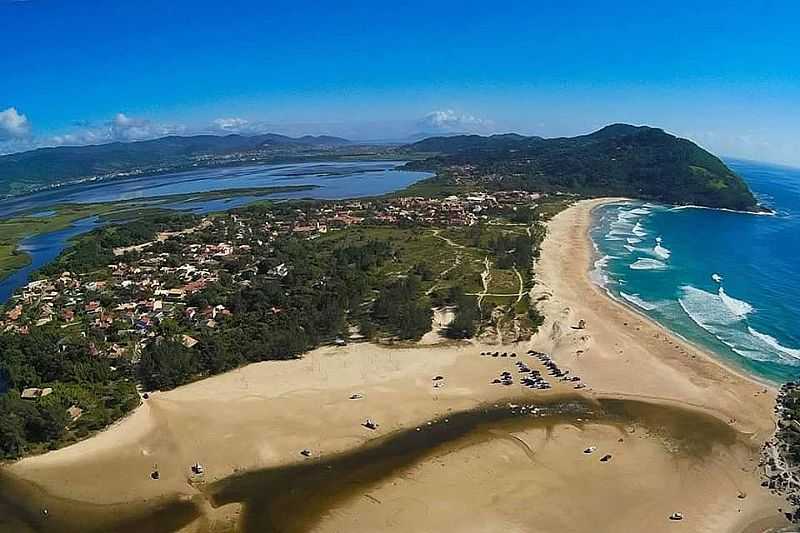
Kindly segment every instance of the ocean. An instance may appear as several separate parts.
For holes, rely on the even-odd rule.
[[[606,288],[610,294],[692,342],[713,352],[725,362],[762,380],[779,383],[800,377],[800,176],[800,169],[734,160],[725,162],[746,180],[762,204],[774,210],[774,215],[758,215],[689,207],[673,207],[642,202],[624,202],[602,206],[596,210],[591,235],[596,251],[593,280]]]

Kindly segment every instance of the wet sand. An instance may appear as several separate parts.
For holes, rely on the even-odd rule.
[[[15,531],[140,531],[167,532],[186,524],[186,531],[296,532],[309,531],[441,531],[448,523],[466,529],[477,520],[488,525],[479,530],[557,531],[590,531],[599,521],[615,531],[635,530],[636,524],[651,523],[650,531],[667,530],[669,514],[680,509],[692,531],[720,531],[719,525],[763,519],[763,500],[751,475],[731,470],[733,464],[748,464],[754,449],[729,425],[702,412],[629,400],[593,400],[577,395],[558,394],[543,402],[483,407],[432,420],[430,425],[394,431],[355,449],[297,463],[241,473],[201,487],[201,496],[188,500],[165,501],[148,512],[147,506],[102,505],[48,500],[49,516],[44,517],[31,507],[25,520],[32,527]],[[20,498],[42,497],[34,492],[13,487]],[[714,528],[705,528],[712,516]]]
[[[623,531],[681,529],[688,531],[742,531],[754,524],[780,524],[779,500],[760,488],[756,468],[759,444],[772,432],[774,391],[733,372],[602,293],[587,278],[592,255],[587,233],[593,202],[581,203],[554,217],[537,271],[541,304],[548,318],[539,334],[525,346],[490,346],[471,343],[392,348],[363,344],[315,350],[300,360],[256,364],[151,397],[138,411],[109,430],[79,444],[11,465],[0,479],[7,489],[0,493],[0,531],[22,531],[4,526],[3,520],[18,520],[42,531],[67,531],[74,516],[89,516],[106,531],[205,531],[437,531],[456,526],[467,531]],[[549,393],[490,383],[504,369],[517,375],[511,358],[480,357],[481,350],[525,352],[529,348],[551,351],[558,363],[589,383],[583,402],[603,401],[603,415],[587,425],[577,415],[544,424],[524,416],[526,424],[495,419],[476,407],[535,402],[577,394],[570,385],[560,383]],[[449,421],[438,439],[434,420],[458,419],[458,413],[482,413],[461,431]],[[190,466],[197,460],[207,468],[204,484],[189,484]],[[678,510],[687,516],[681,523],[669,522],[665,516]],[[368,417],[381,424],[375,432],[360,426]],[[52,506],[56,514],[41,520],[41,506]],[[162,477],[156,482],[148,476],[156,463]],[[520,355],[529,366],[541,368],[534,358]],[[436,375],[445,376],[442,388],[432,386]],[[585,330],[572,329],[581,318],[588,322]],[[587,445],[599,448],[594,454],[582,454]],[[612,453],[612,461],[599,463],[603,453]],[[305,447],[312,452],[308,460],[299,455]],[[157,508],[165,513],[156,517],[147,510]]]

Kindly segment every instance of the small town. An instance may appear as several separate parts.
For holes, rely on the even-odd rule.
[[[518,206],[530,207],[541,195],[522,191],[506,191],[489,194],[477,193],[442,198],[407,197],[388,200],[359,200],[305,204],[277,209],[259,210],[257,217],[250,211],[217,214],[204,217],[191,227],[182,230],[158,232],[154,240],[113,249],[114,261],[100,271],[78,275],[67,271],[32,281],[20,289],[7,305],[0,327],[3,331],[26,335],[34,328],[55,324],[69,333],[89,337],[91,355],[113,359],[126,358],[135,364],[144,346],[157,336],[157,326],[167,320],[176,322],[183,332],[182,342],[189,349],[198,343],[194,333],[216,329],[232,312],[223,305],[209,305],[200,295],[205,288],[225,277],[229,286],[248,286],[256,273],[256,264],[270,258],[272,243],[279,237],[291,235],[312,241],[324,234],[360,224],[445,227],[470,226],[490,219],[489,213],[501,209],[514,209]],[[266,273],[280,279],[298,265],[274,264]]]

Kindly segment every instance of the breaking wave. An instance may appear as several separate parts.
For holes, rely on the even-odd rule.
[[[653,248],[648,248],[636,247],[629,244],[624,245],[624,248],[631,253],[638,253],[648,255],[657,259],[664,261],[668,260],[671,255],[671,251],[663,246],[659,243]],[[638,241],[641,242],[640,238]]]
[[[649,311],[655,310],[658,306],[652,303],[646,301],[642,299],[636,294],[628,294],[624,292],[620,291],[619,293],[622,298],[642,309]]]
[[[800,349],[789,348],[780,344],[777,339],[769,335],[757,331],[750,327],[748,327],[749,333],[774,349],[789,356],[800,360]]]
[[[629,266],[630,269],[635,270],[663,270],[669,268],[666,264],[661,261],[655,259],[645,258],[641,258]]]
[[[601,258],[596,260],[593,265],[594,269],[590,273],[590,278],[593,283],[602,287],[606,287],[609,281],[609,278],[604,269],[607,265],[609,260],[613,259],[615,257],[608,255],[606,255]]]
[[[739,317],[745,317],[753,311],[753,307],[748,303],[744,301],[733,298],[727,295],[722,287],[720,287],[718,293],[719,298],[730,311],[735,315]]]
[[[658,257],[663,260],[668,260],[671,255],[671,250],[664,247],[659,243],[653,248],[653,253]]]
[[[744,316],[736,313],[723,301],[719,294],[705,291],[689,285],[681,287],[682,294],[678,301],[680,305],[689,317],[697,324],[704,329],[716,326],[727,326],[743,320]]]
[[[757,331],[748,325],[746,317],[753,309],[749,303],[729,297],[721,290],[717,293],[709,292],[690,286],[683,286],[679,303],[684,312],[699,326],[727,346],[734,352],[748,359],[765,362],[777,362],[794,366],[800,366],[800,350],[782,346],[775,338]]]

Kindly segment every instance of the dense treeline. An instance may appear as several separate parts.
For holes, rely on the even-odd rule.
[[[29,335],[0,334],[0,458],[15,458],[27,451],[45,446],[51,446],[87,435],[89,432],[103,428],[135,407],[140,401],[129,369],[124,363],[113,369],[108,360],[89,356],[90,348],[86,339],[65,337],[58,328],[35,328]],[[53,387],[53,393],[33,401],[21,399],[20,394],[25,387]],[[81,417],[73,422],[67,415],[67,409],[74,406],[84,411]]]
[[[117,224],[97,229],[79,238],[74,242],[72,247],[63,253],[54,261],[40,270],[41,275],[48,276],[67,270],[76,273],[83,273],[105,266],[114,261],[113,249],[143,243],[153,240],[158,232],[169,230],[173,231],[183,229],[197,223],[197,217],[189,214],[178,214],[166,213],[166,214],[138,219],[135,223]]]
[[[491,239],[489,243],[489,247],[496,257],[495,263],[498,268],[507,269],[514,267],[525,270],[531,268],[534,251],[534,243],[532,238],[526,235],[500,235],[495,238]]]
[[[420,299],[419,279],[415,274],[407,277],[389,282],[382,287],[373,305],[373,310],[372,314],[376,321],[381,324],[401,339],[418,339],[425,333],[430,330],[432,318],[432,310],[427,298]]]
[[[409,163],[409,168],[441,171],[452,166],[471,165],[477,167],[481,185],[491,189],[521,189],[542,192],[566,191],[593,196],[625,196],[676,204],[691,204],[745,210],[757,210],[757,202],[745,182],[716,157],[688,140],[675,137],[659,129],[615,124],[588,135],[569,138],[547,139],[514,135],[499,135],[483,137],[477,135],[427,139],[408,146],[408,150],[415,152],[439,152],[439,156]]]
[[[261,264],[259,274],[250,286],[230,292],[222,301],[233,314],[224,320],[217,331],[205,331],[198,339],[198,344],[191,349],[186,348],[177,335],[168,336],[148,345],[143,352],[139,366],[139,376],[146,389],[169,389],[202,375],[219,373],[250,362],[294,358],[322,343],[347,334],[348,315],[358,314],[371,289],[371,271],[391,256],[391,247],[386,241],[374,241],[363,245],[319,250],[312,242],[291,238],[276,241],[273,256]],[[292,265],[287,275],[280,277],[268,274],[274,265],[281,263]],[[225,293],[224,288],[214,286],[203,292]],[[397,329],[406,332],[404,324]]]
[[[448,299],[450,304],[456,307],[455,313],[452,321],[445,330],[445,335],[450,338],[459,339],[471,338],[477,333],[481,318],[481,313],[477,303],[477,299],[473,296],[466,295],[461,287],[456,286],[451,288]]]

